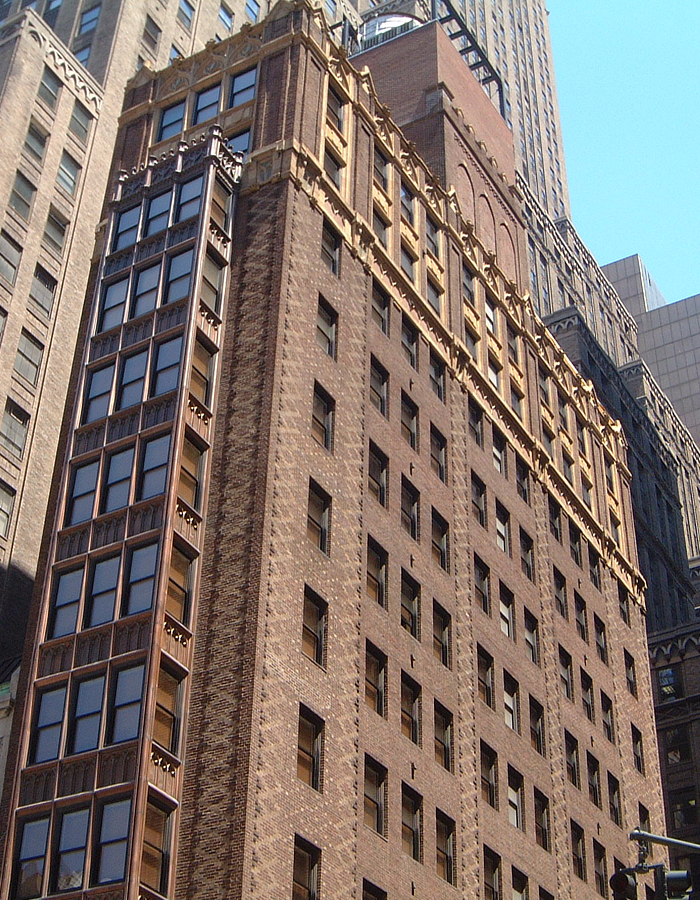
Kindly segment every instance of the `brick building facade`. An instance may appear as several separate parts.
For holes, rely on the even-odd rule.
[[[632,861],[626,833],[635,824],[664,829],[639,577],[628,472],[621,431],[536,315],[525,291],[527,266],[508,132],[436,22],[352,60],[331,41],[323,15],[302,2],[278,5],[266,20],[160,74],[141,71],[128,90],[113,170],[121,169],[94,286],[60,483],[55,488],[55,520],[26,668],[29,687],[17,726],[2,892],[10,896],[142,897],[389,898],[607,896],[609,873]],[[393,121],[385,104],[403,92],[406,102]],[[242,168],[230,150],[248,153]]]

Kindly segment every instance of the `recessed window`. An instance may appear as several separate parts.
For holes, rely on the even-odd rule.
[[[571,655],[563,648],[559,646],[558,656],[559,662],[559,668],[560,684],[563,694],[569,701],[574,701],[573,667]]]
[[[365,759],[364,784],[364,824],[380,835],[385,835],[386,831],[385,810],[386,779],[387,773],[386,769],[366,754]]]
[[[239,106],[254,99],[256,90],[257,67],[253,67],[232,77],[229,105],[232,108]]]
[[[302,653],[322,667],[325,661],[325,650],[327,619],[327,604],[322,598],[306,586],[304,593],[302,639]]]
[[[471,306],[475,306],[475,294],[474,277],[472,272],[464,262],[462,265],[462,292],[463,300]]]
[[[117,590],[121,560],[120,556],[113,556],[95,561],[91,566],[88,587],[86,593],[86,604],[84,620],[84,627],[88,628],[97,626],[113,620],[115,614]],[[62,579],[58,589],[63,587]]]
[[[18,826],[18,839],[13,878],[15,897],[37,897],[41,891],[41,885],[44,873],[50,819],[48,817],[22,821]]]
[[[375,146],[374,150],[373,167],[373,174],[375,183],[379,185],[384,191],[388,191],[388,174],[389,176],[388,162],[383,153]]]
[[[551,852],[551,835],[550,814],[549,799],[541,792],[535,789],[534,794],[535,835],[537,844],[545,850]]]
[[[431,425],[430,433],[431,467],[433,471],[441,481],[447,482],[447,443],[445,438],[437,429],[434,425]]]
[[[91,44],[88,43],[84,46],[74,51],[74,55],[76,59],[81,65],[86,66],[90,56],[91,50]]]
[[[324,553],[328,554],[330,549],[330,531],[331,499],[329,495],[314,482],[310,480],[308,499],[307,526],[307,536],[315,546]]]
[[[246,14],[250,20],[254,23],[258,21],[259,16],[260,12],[260,5],[258,0],[246,0],[245,6],[245,10]]]
[[[59,687],[45,690],[37,695],[36,712],[36,718],[32,738],[32,746],[30,757],[32,763],[40,763],[58,758],[61,747],[62,728],[67,690],[65,685]]]
[[[430,305],[439,317],[442,313],[443,293],[441,288],[429,277],[427,280],[427,298]]]
[[[380,243],[384,248],[388,248],[389,238],[389,224],[379,212],[375,209],[373,209],[373,229]]]
[[[78,32],[80,35],[88,33],[96,28],[100,12],[100,5],[98,4],[85,11],[81,14]]]
[[[574,872],[581,880],[587,881],[585,845],[585,835],[583,829],[576,823],[570,819],[571,835],[572,857],[572,864]]]
[[[193,5],[188,2],[188,0],[179,0],[179,4],[178,8],[177,17],[184,27],[189,30],[191,28],[195,11]]]
[[[159,671],[153,733],[155,741],[171,753],[177,754],[178,750],[180,729],[181,684],[179,678],[162,665]]]
[[[475,596],[478,603],[483,612],[490,616],[491,612],[490,568],[482,559],[475,554],[474,557],[474,580]]]
[[[332,451],[335,408],[335,400],[316,382],[314,386],[312,413],[312,424],[311,428],[312,434],[316,441],[327,450]]]
[[[41,129],[37,124],[32,121],[28,129],[24,144],[24,148],[31,157],[36,161],[40,163],[44,160],[48,138],[48,134]]]
[[[158,544],[155,543],[135,548],[131,551],[128,562],[122,614],[129,615],[150,609],[153,601],[158,554]]]
[[[365,676],[365,703],[373,710],[382,717],[386,717],[386,656],[368,641],[366,645]]]
[[[611,820],[618,826],[622,827],[622,811],[620,785],[618,780],[612,773],[608,772],[607,780],[608,784],[609,812]]]
[[[10,523],[14,506],[16,492],[9,486],[0,480],[0,537],[4,538],[8,536],[10,528]]]
[[[366,587],[368,596],[382,607],[386,607],[387,597],[387,579],[388,553],[374,539],[368,536],[367,547]]]
[[[587,608],[585,601],[577,592],[574,593],[575,609],[575,618],[577,631],[582,640],[588,642],[588,631]]]
[[[176,302],[189,296],[193,263],[193,250],[190,249],[169,258],[163,294],[163,305]]]
[[[593,682],[590,676],[582,669],[580,671],[581,695],[581,699],[585,714],[589,721],[595,722],[595,712],[594,697]]]
[[[172,199],[172,191],[168,190],[149,199],[146,205],[146,212],[143,229],[143,237],[148,237],[166,228],[168,224],[170,208]]]
[[[540,662],[539,639],[539,624],[537,618],[526,609],[524,612],[524,637],[526,652],[530,660],[538,666]]]
[[[153,53],[157,52],[161,31],[159,27],[149,14],[147,15],[142,38],[144,45]]]
[[[334,360],[336,356],[337,323],[338,319],[337,313],[323,298],[319,297],[317,316],[317,327],[316,332],[317,342],[323,351]]]
[[[105,679],[104,674],[80,681],[73,688],[73,701],[70,713],[68,753],[79,753],[97,748],[99,744]]]
[[[402,391],[401,398],[401,433],[404,438],[412,449],[418,450],[418,408],[408,396]]]
[[[520,715],[519,692],[519,684],[511,675],[504,670],[503,679],[504,686],[503,690],[504,710],[504,717],[505,723],[512,731],[520,732]]]
[[[451,885],[455,883],[455,822],[439,810],[436,810],[436,874]]]
[[[368,471],[368,485],[370,493],[382,506],[387,506],[388,468],[388,458],[374,443],[370,442],[369,448]]]
[[[112,454],[107,458],[105,480],[102,494],[101,513],[106,513],[128,506],[134,457],[134,447],[123,450]]]
[[[328,221],[324,219],[322,231],[321,250],[321,258],[333,275],[340,276],[340,271],[341,246],[342,241],[340,236],[336,230],[332,227]]]
[[[446,520],[434,509],[432,511],[432,520],[431,539],[433,560],[445,571],[449,571],[449,526]]]
[[[439,227],[429,215],[426,215],[426,244],[428,249],[436,258],[440,259],[440,240],[441,240]]]
[[[405,854],[420,862],[422,858],[422,797],[406,785],[402,783],[402,849]]]
[[[437,763],[448,771],[452,771],[452,761],[453,757],[452,748],[452,736],[453,716],[446,708],[436,701],[434,702],[434,738],[435,760]]]
[[[38,381],[44,348],[42,344],[25,330],[21,331],[14,367],[16,372],[23,377],[31,384],[35,386]]]
[[[233,13],[225,3],[221,2],[220,5],[218,17],[220,23],[227,31],[231,31],[233,25],[234,17]]]
[[[402,569],[401,578],[401,626],[414,637],[419,638],[420,630],[420,615],[421,587],[419,583],[409,575],[406,571]]]
[[[0,232],[0,273],[10,284],[14,285],[16,278],[17,270],[21,259],[22,249],[5,231]]]
[[[577,740],[567,731],[565,731],[565,748],[567,775],[569,782],[580,789],[580,774],[579,745]]]
[[[318,900],[318,873],[320,862],[321,852],[318,848],[299,837],[295,836],[292,894],[293,900]],[[248,3],[255,2],[255,0],[248,0]]]
[[[141,403],[143,396],[148,358],[148,351],[144,351],[123,358],[117,390],[115,409],[120,410]]]
[[[324,154],[324,170],[336,188],[341,189],[341,174],[343,166],[343,163],[326,147]]]
[[[414,540],[418,540],[419,536],[419,502],[420,496],[418,491],[406,478],[402,476],[401,503],[401,523],[404,529]]]
[[[81,167],[69,154],[64,151],[62,155],[57,177],[57,184],[65,190],[70,196],[74,196],[76,192]]]
[[[59,213],[51,207],[47,220],[44,232],[43,238],[46,244],[59,255],[63,253],[68,225],[68,221]]]
[[[203,176],[184,182],[178,188],[174,214],[174,222],[178,223],[198,214],[200,210],[202,192],[203,190]]]
[[[8,398],[6,402],[3,418],[0,427],[0,444],[13,455],[19,458],[23,456],[27,437],[30,419],[30,415]]]
[[[530,470],[528,466],[518,453],[516,456],[516,470],[515,474],[516,480],[516,486],[518,494],[525,503],[530,503]]]
[[[530,744],[542,756],[546,756],[545,727],[544,708],[539,702],[530,696],[529,701]]]
[[[482,799],[489,805],[494,808],[498,808],[498,757],[496,752],[481,740],[480,745],[481,794]]]
[[[410,676],[402,672],[401,677],[401,733],[414,743],[421,745],[421,687]]]
[[[483,447],[484,439],[484,414],[482,409],[470,398],[468,406],[468,427],[469,433],[472,438],[479,447]]]
[[[371,404],[377,409],[380,414],[386,417],[388,416],[388,391],[389,377],[388,373],[380,363],[373,357],[371,357],[370,374],[370,383],[369,387]]]
[[[220,107],[221,89],[221,84],[219,83],[195,94],[191,124],[194,126],[214,117],[218,112]],[[187,0],[180,0],[181,4]]]
[[[142,453],[137,500],[145,500],[165,493],[170,443],[170,433],[150,440],[145,443]]]
[[[135,318],[153,310],[156,306],[161,267],[160,261],[159,263],[137,271],[135,278],[131,305],[130,318]]]
[[[406,360],[412,368],[418,369],[418,331],[416,327],[407,317],[403,316],[402,321],[401,343],[403,354]]]
[[[170,813],[149,799],[146,810],[143,846],[140,873],[140,881],[158,893],[163,895],[167,893],[169,862],[170,822]]]
[[[186,437],[183,443],[181,458],[181,465],[178,484],[178,497],[184,501],[191,509],[200,510],[202,498],[202,479],[205,462],[205,451],[196,443]]]
[[[626,650],[624,650],[624,664],[627,688],[630,694],[636,697],[637,693],[636,665],[633,656]]]
[[[186,623],[189,611],[191,586],[194,566],[192,560],[183,553],[175,544],[172,550],[166,598],[166,612],[181,622]]]
[[[402,243],[400,252],[401,266],[402,270],[411,281],[415,281],[415,258],[405,245]]]
[[[34,198],[36,191],[35,187],[21,172],[17,172],[15,176],[14,184],[10,195],[9,204],[24,220],[29,220]]]
[[[436,395],[443,403],[446,402],[446,366],[443,360],[436,356],[431,349],[429,361],[429,375],[431,388]]]
[[[603,663],[608,664],[608,650],[605,624],[600,620],[598,616],[594,614],[594,625],[596,649],[599,658]]]
[[[92,518],[99,465],[99,461],[94,461],[75,468],[73,474],[70,491],[67,501],[65,525],[69,526],[83,522]]]
[[[62,83],[56,74],[45,66],[42,76],[38,91],[38,95],[51,110],[55,110]]]
[[[143,691],[144,664],[117,670],[111,702],[111,720],[109,724],[108,743],[117,743],[138,738],[140,725],[141,707]]]
[[[131,800],[127,799],[106,803],[102,806],[98,836],[93,847],[94,869],[93,879],[96,884],[103,884],[123,881],[125,874],[130,822]]]
[[[161,118],[157,141],[161,141],[178,134],[182,132],[184,127],[185,107],[185,99],[164,109],[161,115]]]
[[[480,699],[490,708],[494,708],[495,704],[494,679],[494,664],[493,657],[485,650],[477,645],[478,683],[478,691]]]
[[[299,712],[298,733],[297,764],[297,777],[315,790],[320,791],[322,786],[322,746],[324,726],[323,720],[302,705]]]
[[[524,831],[524,793],[523,776],[516,770],[512,767],[508,765],[508,812],[510,824],[519,829]]]
[[[386,291],[375,281],[373,281],[371,315],[374,322],[384,334],[389,335],[390,298]]]
[[[330,124],[338,131],[342,133],[343,129],[344,109],[344,103],[339,95],[332,87],[328,87],[327,100],[326,121]]]
[[[496,543],[500,550],[510,556],[511,553],[510,516],[508,510],[497,500],[496,505]]]
[[[553,567],[553,579],[555,606],[558,612],[564,619],[568,619],[568,603],[566,579],[556,567]]]
[[[499,613],[501,630],[510,640],[515,640],[515,599],[513,594],[501,581],[499,595]]]
[[[433,656],[446,667],[450,667],[451,642],[450,638],[451,626],[451,618],[448,612],[441,607],[436,601],[433,601]]]
[[[414,208],[415,200],[413,193],[403,181],[400,187],[400,204],[402,217],[413,227],[415,214]]]

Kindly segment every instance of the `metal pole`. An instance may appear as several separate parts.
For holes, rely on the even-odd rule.
[[[700,845],[663,836],[655,835],[636,828],[629,834],[630,840],[660,844],[686,850],[696,854],[700,854]]]

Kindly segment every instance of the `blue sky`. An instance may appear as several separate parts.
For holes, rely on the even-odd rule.
[[[601,265],[638,252],[669,303],[700,292],[700,0],[547,0],[565,151],[573,223]]]

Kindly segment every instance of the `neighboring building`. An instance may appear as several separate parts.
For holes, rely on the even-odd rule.
[[[33,616],[35,640],[24,661],[29,684],[16,723],[2,896],[31,898],[59,890],[92,897],[264,898],[268,900],[444,898],[454,885],[464,896],[606,897],[609,873],[634,861],[627,833],[635,825],[664,830],[625,441],[617,426],[534,312],[527,296],[526,243],[505,126],[438,24],[432,23],[356,57],[357,69],[330,39],[323,15],[304,2],[278,5],[266,20],[158,75],[144,70],[129,85],[115,163],[120,175],[94,276],[72,420],[52,509],[55,519]],[[222,98],[190,125],[204,91]],[[386,112],[389,99],[421,155]],[[249,151],[242,168],[224,144]],[[463,214],[475,200],[475,226]]]
[[[183,56],[202,48],[209,37],[228,34],[234,16],[237,25],[259,9],[256,0],[229,5],[221,0],[203,0],[196,7],[187,0],[166,4],[136,0],[102,3],[50,0],[29,4],[16,0],[0,3],[0,117],[12,126],[4,128],[0,190],[0,402],[0,659],[21,653],[70,371],[83,305],[96,227],[100,221],[124,87],[139,65],[165,66],[176,49]]]

